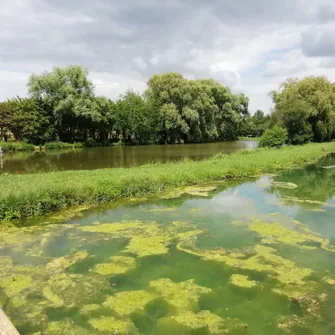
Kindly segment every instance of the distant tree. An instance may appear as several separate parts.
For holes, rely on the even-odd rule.
[[[16,98],[9,102],[13,110],[13,114],[11,120],[11,131],[15,137],[16,140],[23,141],[37,145],[43,144],[48,141],[52,141],[55,137],[55,133],[50,116],[46,112],[43,107],[43,101],[29,98]]]
[[[278,120],[278,124],[282,124],[288,129],[289,141],[294,144],[304,143],[312,139],[319,142],[326,141],[333,139],[335,134],[335,85],[330,82],[326,77],[307,77],[301,80],[295,79],[289,79],[281,85],[278,91],[272,91],[272,98],[275,106],[274,111],[275,116]]]
[[[12,123],[13,111],[14,113],[12,104],[8,101],[4,102],[1,102],[0,105],[0,141],[2,140],[6,141],[8,140],[9,132],[11,131]]]
[[[45,104],[49,106],[53,114],[55,121],[55,126],[60,139],[69,142],[76,140],[85,140],[89,134],[87,127],[87,122],[95,122],[99,120],[100,116],[97,109],[93,108],[94,102],[94,94],[92,82],[88,80],[88,72],[79,66],[69,66],[64,68],[55,67],[52,72],[46,72],[40,75],[32,75],[28,82],[28,91],[31,97],[35,99],[41,99]]]

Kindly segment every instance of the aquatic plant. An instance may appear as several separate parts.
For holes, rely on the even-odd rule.
[[[103,305],[112,309],[116,313],[120,316],[128,316],[137,311],[143,310],[148,303],[154,300],[158,296],[154,293],[149,292],[142,290],[137,291],[128,291],[116,293],[115,295],[107,298]]]
[[[109,259],[110,262],[97,264],[92,270],[92,271],[101,275],[116,275],[125,273],[136,268],[136,261],[134,258],[130,257],[116,256],[114,256]]]
[[[330,251],[335,251],[335,250],[331,245],[329,240],[311,231],[306,227],[296,221],[294,221],[297,230],[289,229],[285,227],[279,223],[267,223],[262,221],[258,219],[254,219],[249,226],[249,230],[253,231],[257,233],[263,237],[262,242],[268,244],[279,242],[289,245],[296,246],[307,249],[315,249],[317,248],[306,244],[311,242],[321,246],[324,249]],[[299,227],[301,229],[299,232]]]
[[[273,182],[272,185],[273,187],[278,188],[290,189],[294,189],[298,188],[298,185],[295,184],[290,182]]]
[[[115,334],[126,335],[130,333],[134,334],[136,330],[135,326],[133,324],[130,320],[126,321],[122,320],[118,320],[113,317],[109,317],[103,316],[102,317],[94,319],[90,319],[89,322],[95,330],[97,330],[103,332],[108,332],[112,334]]]
[[[173,306],[179,310],[192,310],[196,307],[198,300],[201,295],[210,293],[213,291],[209,288],[203,287],[195,284],[194,280],[189,280],[184,282],[176,283],[167,278],[162,278],[155,281],[150,281],[149,287],[155,292],[161,295],[169,304]]]
[[[257,282],[248,279],[248,276],[237,274],[233,274],[230,279],[230,283],[231,283],[236,286],[249,288],[253,287],[257,285]]]
[[[243,324],[237,319],[233,319],[229,318],[223,319],[217,315],[205,310],[195,314],[192,312],[185,312],[177,316],[170,317],[179,324],[192,330],[207,329],[209,334],[215,334],[219,335],[224,334],[229,334],[233,330],[238,328],[242,329]]]

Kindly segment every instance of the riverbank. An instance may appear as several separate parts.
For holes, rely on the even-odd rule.
[[[299,167],[315,161],[331,152],[335,152],[335,142],[319,144],[308,144],[304,146],[287,147],[279,149],[267,149],[245,150],[229,155],[218,154],[212,158],[201,161],[185,161],[178,163],[158,164],[148,165],[126,169],[121,168],[86,171],[70,171],[34,174],[28,175],[0,175],[0,220],[6,220],[17,219],[41,215],[83,204],[91,204],[104,203],[127,197],[139,197],[161,193],[173,188],[216,181],[253,177],[261,174],[275,172],[283,169]]]

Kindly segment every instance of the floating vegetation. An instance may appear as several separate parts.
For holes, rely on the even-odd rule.
[[[10,298],[11,298],[19,294],[23,291],[29,288],[33,285],[32,278],[26,275],[16,275],[14,274],[6,278],[1,279],[0,283],[0,287],[4,290],[5,294]]]
[[[150,282],[150,287],[155,292],[161,295],[169,304],[173,306],[179,310],[192,310],[196,307],[198,300],[201,295],[211,293],[212,291],[211,289],[204,287],[195,284],[194,280],[189,280],[184,282],[176,283],[167,278],[163,278],[158,280]]]
[[[326,169],[331,169],[335,168],[335,165],[331,165],[333,166],[324,166],[321,168]]]
[[[302,230],[298,231],[286,228],[279,223],[267,223],[262,221],[258,219],[254,219],[249,226],[249,230],[256,232],[263,237],[262,242],[268,244],[279,242],[289,245],[298,246],[302,248],[311,249],[315,249],[317,248],[306,244],[310,243],[314,243],[321,246],[324,249],[330,251],[335,251],[335,249],[330,245],[330,241],[311,231],[306,227],[299,223],[300,222],[295,221],[297,229],[302,228]]]
[[[46,267],[47,270],[52,273],[59,272],[61,272],[68,268],[72,265],[88,257],[88,255],[87,251],[80,251],[72,255],[68,255],[63,257],[56,258],[47,264]]]
[[[272,185],[274,188],[294,189],[298,188],[298,185],[295,184],[290,182],[273,182]]]
[[[230,282],[234,285],[241,287],[249,288],[253,287],[257,285],[257,282],[255,281],[249,280],[248,276],[241,275],[237,274],[233,274],[230,279]]]
[[[45,334],[50,335],[79,335],[92,335],[92,330],[89,330],[79,326],[69,319],[66,319],[66,320],[50,322],[45,333]],[[41,335],[44,333],[40,333]]]
[[[171,241],[171,237],[167,236],[151,236],[147,237],[135,236],[130,241],[125,251],[129,252],[138,256],[139,257],[144,257],[148,256],[157,255],[167,254],[169,251],[168,246]]]
[[[129,291],[121,292],[109,297],[103,305],[112,309],[116,313],[120,316],[128,316],[135,312],[135,311],[139,311],[143,310],[146,305],[150,302],[154,300],[157,296],[156,294],[142,290],[137,291]]]
[[[119,334],[126,335],[130,333],[134,334],[133,333],[137,330],[133,324],[130,320],[126,321],[122,320],[118,320],[113,317],[108,317],[102,316],[102,317],[94,319],[89,320],[89,322],[95,330],[97,330],[103,332],[107,332],[111,334]]]
[[[167,208],[155,208],[147,210],[147,212],[173,212],[177,210],[177,208],[175,207],[171,207]]]
[[[109,258],[110,262],[106,263],[96,264],[92,271],[101,275],[117,275],[125,273],[136,268],[136,262],[135,258],[130,257],[118,256],[114,256]]]
[[[162,196],[162,198],[167,199],[179,198],[181,196],[185,194],[196,196],[204,197],[208,197],[210,192],[211,192],[217,189],[217,187],[215,186],[188,186],[181,188],[177,188],[173,190]]]
[[[59,296],[54,293],[50,287],[44,287],[43,290],[43,296],[52,302],[54,306],[61,306],[65,303],[63,301]]]
[[[237,319],[233,319],[229,318],[223,319],[217,315],[205,310],[195,314],[192,312],[185,312],[177,316],[173,316],[171,319],[175,321],[179,324],[192,330],[198,330],[203,329],[208,330],[208,334],[217,334],[219,335],[223,334],[227,334],[234,329],[242,328],[242,323]],[[243,325],[244,327],[247,325]]]
[[[322,279],[322,280],[332,286],[335,286],[335,280],[330,277],[325,277],[323,278]]]
[[[328,204],[324,202],[316,200],[302,199],[295,197],[283,196],[285,197],[280,198],[281,202],[285,204],[297,204],[295,203],[302,204],[318,206],[328,206]]]
[[[96,304],[87,304],[89,305],[85,305],[80,309],[80,313],[86,315],[88,315],[95,311],[99,310],[101,307],[100,305]]]

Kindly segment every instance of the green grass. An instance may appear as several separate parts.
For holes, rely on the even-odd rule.
[[[73,148],[82,148],[83,146],[83,144],[78,142],[79,143],[67,143],[59,141],[55,141],[57,142],[50,142],[45,144],[42,148],[46,150],[57,150]]]
[[[240,136],[239,135],[238,140],[245,141],[259,141],[260,137],[248,137]]]
[[[7,152],[26,151],[31,151],[35,150],[35,145],[30,144],[23,142],[8,142],[0,141],[0,147],[2,148],[3,152]]]
[[[282,169],[298,167],[313,162],[331,152],[335,152],[335,142],[320,144],[308,144],[304,146],[287,147],[280,149],[259,149],[251,151],[245,150],[229,155],[220,154],[210,159],[196,162],[192,161],[185,161],[177,163],[147,165],[139,167],[95,170],[91,171],[70,171],[46,173],[27,175],[0,175],[0,220],[9,220],[37,216],[82,204],[92,204],[108,202],[125,197],[138,197],[161,193],[172,188],[215,181],[253,177],[263,173],[274,172]]]

